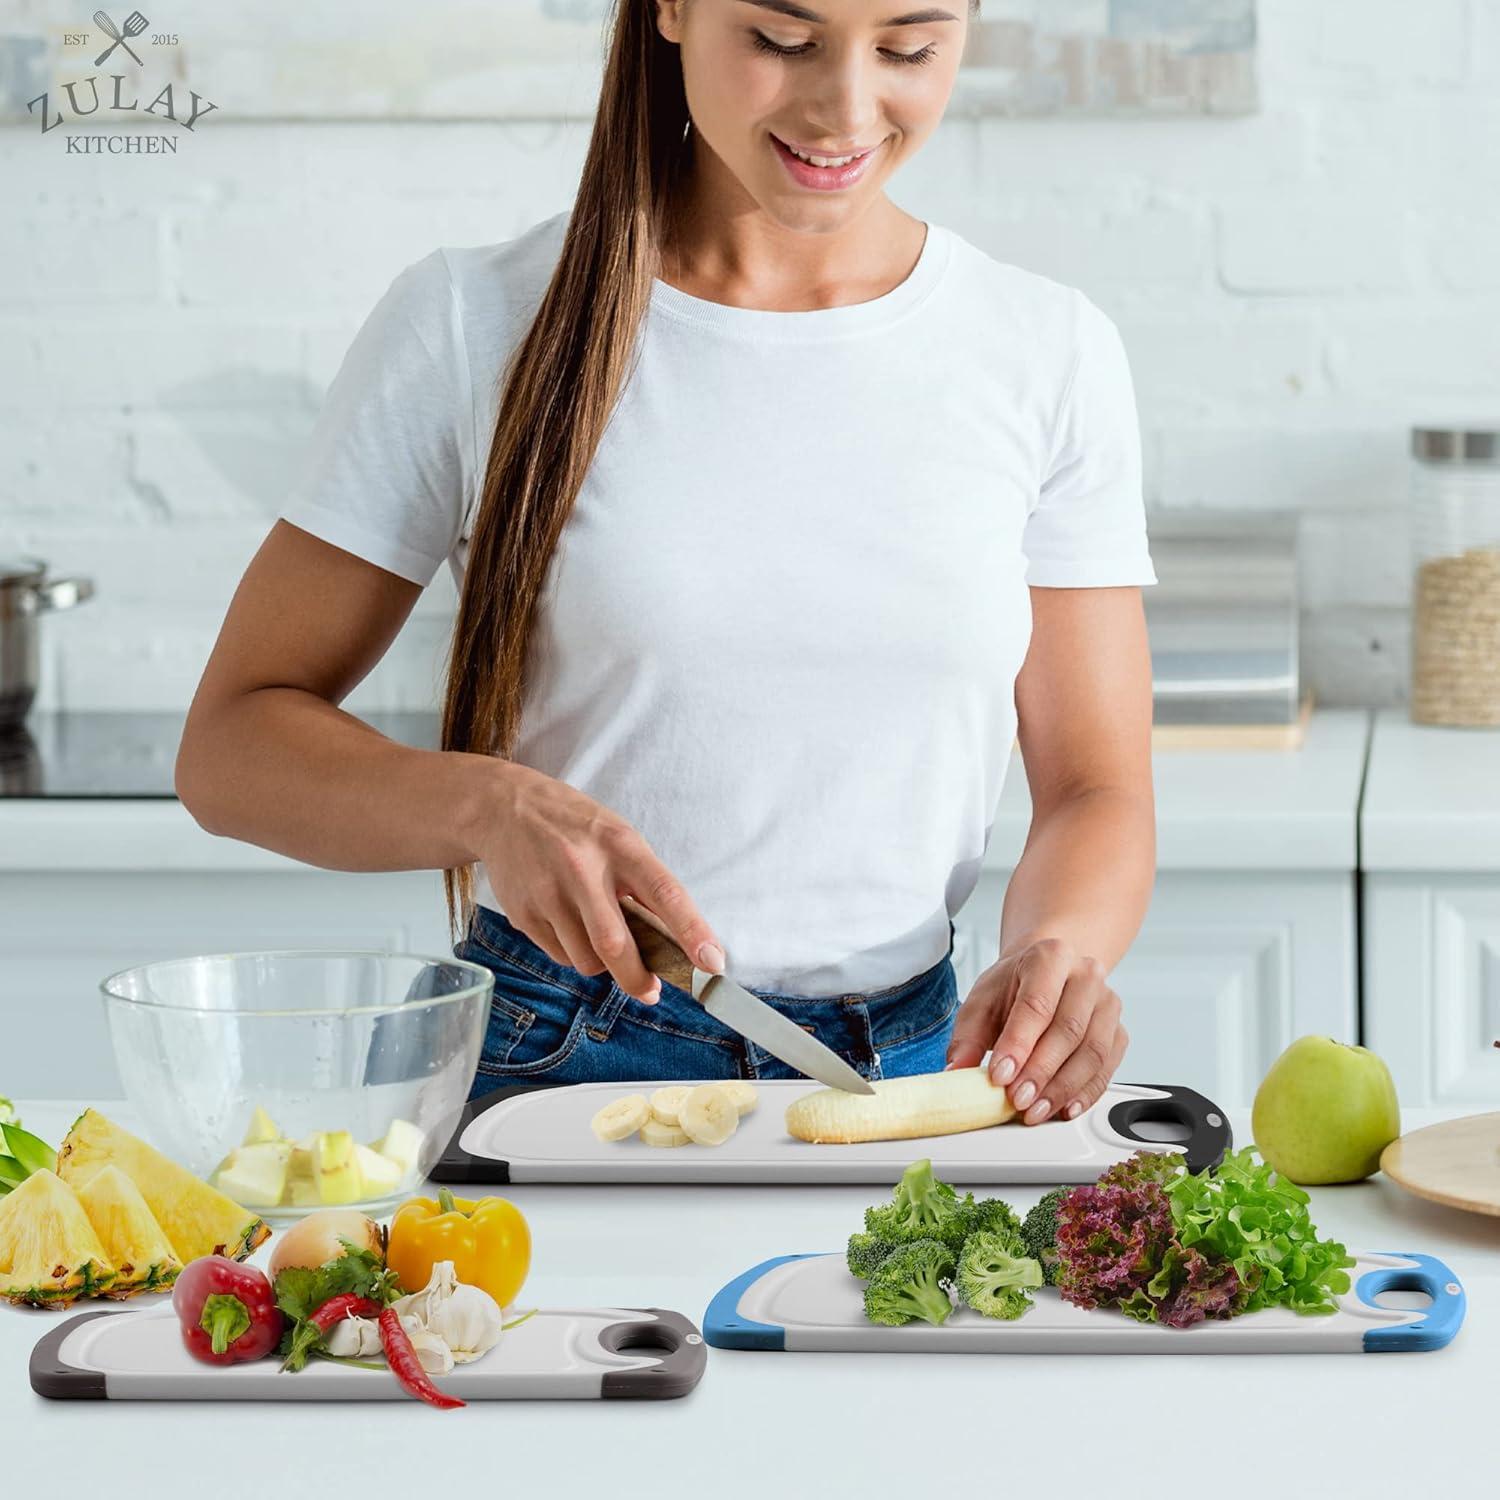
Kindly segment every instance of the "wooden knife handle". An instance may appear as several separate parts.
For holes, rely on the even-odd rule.
[[[663,980],[681,989],[690,991],[694,966],[677,943],[656,925],[656,920],[627,897],[622,897],[621,904],[627,926],[647,968]]]

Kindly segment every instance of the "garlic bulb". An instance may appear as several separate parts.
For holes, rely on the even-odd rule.
[[[348,1317],[333,1325],[324,1336],[327,1352],[337,1357],[352,1358],[384,1355],[377,1320],[358,1317]]]
[[[502,1331],[502,1312],[495,1300],[483,1289],[458,1282],[453,1262],[434,1263],[428,1284],[422,1291],[403,1297],[393,1304],[405,1327],[410,1320],[424,1331],[436,1337],[451,1354],[452,1362],[460,1364],[476,1360],[499,1342]]]
[[[429,1375],[445,1375],[452,1370],[456,1361],[455,1356],[441,1337],[423,1326],[415,1316],[401,1317],[401,1325],[408,1335],[414,1352],[424,1371]]]

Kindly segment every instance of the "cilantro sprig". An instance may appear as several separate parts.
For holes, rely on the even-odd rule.
[[[288,1320],[278,1351],[288,1371],[298,1371],[324,1343],[325,1333],[311,1318],[330,1299],[347,1294],[367,1298],[385,1307],[405,1294],[394,1272],[372,1251],[341,1238],[345,1254],[318,1267],[285,1267],[277,1274],[273,1285],[277,1304]]]

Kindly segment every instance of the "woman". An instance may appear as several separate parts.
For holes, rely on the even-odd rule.
[[[963,0],[898,16],[874,0],[620,0],[590,149],[574,208],[504,245],[434,252],[398,276],[357,337],[326,399],[302,482],[242,580],[190,713],[178,765],[178,793],[202,825],[328,868],[442,868],[464,955],[498,976],[476,1093],[506,1079],[785,1077],[787,1069],[646,972],[620,915],[623,892],[655,911],[704,970],[732,972],[873,1077],[988,1063],[1030,1124],[1091,1105],[1119,1064],[1127,1039],[1106,975],[1138,931],[1154,873],[1149,664],[1138,585],[1154,581],[1144,535],[1136,410],[1114,326],[1079,294],[1008,266],[894,206],[884,187],[940,123],[966,34]],[[377,662],[445,558],[462,584],[438,753],[394,744],[336,706]],[[1035,802],[1030,836],[1006,897],[998,958],[957,1006],[949,920],[973,888],[1016,732]]]

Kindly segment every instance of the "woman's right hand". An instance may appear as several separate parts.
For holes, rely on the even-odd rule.
[[[608,971],[622,990],[645,1003],[656,1003],[661,983],[645,966],[624,920],[618,897],[628,893],[662,920],[691,962],[704,971],[721,974],[726,960],[722,946],[677,879],[626,820],[570,785],[514,762],[494,761],[499,794],[488,798],[476,841],[480,861],[507,919],[556,961],[589,976]]]

